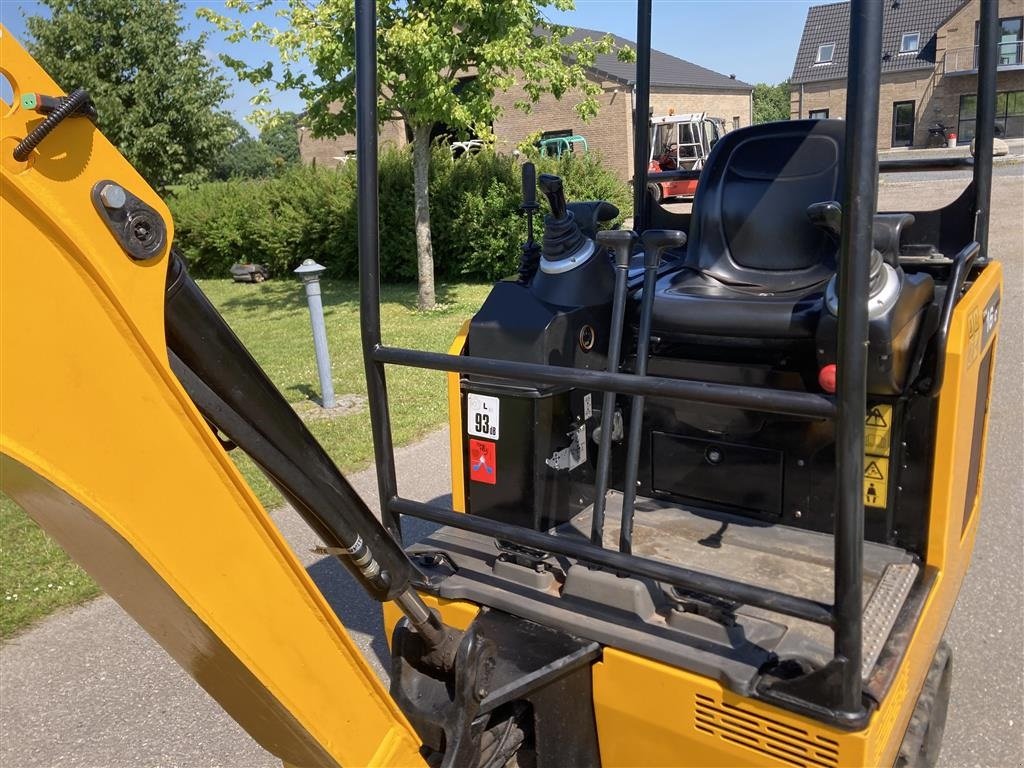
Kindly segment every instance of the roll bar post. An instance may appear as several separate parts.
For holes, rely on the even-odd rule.
[[[640,234],[646,229],[648,219],[646,186],[650,139],[649,135],[651,35],[652,11],[652,0],[638,0],[637,6],[636,75],[634,80],[633,201],[633,229]]]
[[[864,520],[863,481],[864,419],[867,392],[866,379],[868,331],[868,289],[873,220],[877,204],[877,142],[880,87],[883,4],[875,0],[852,0],[850,7],[850,59],[846,110],[845,207],[842,223],[839,279],[839,300],[836,447],[836,509],[834,529],[835,563],[834,605],[835,627],[834,653],[843,670],[837,709],[841,716],[856,718],[863,712],[861,670],[862,644],[862,583]]]
[[[975,216],[975,239],[981,246],[981,260],[988,259],[988,241],[991,205],[991,191],[995,121],[996,78],[998,57],[996,41],[999,35],[999,25],[998,0],[982,0],[979,28],[978,72],[978,85],[976,115],[974,164]]]

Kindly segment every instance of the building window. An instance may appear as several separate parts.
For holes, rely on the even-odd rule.
[[[835,48],[835,43],[827,43],[819,46],[817,51],[816,64],[820,64],[831,63],[833,59]]]
[[[808,114],[809,119],[829,119],[829,109],[824,109],[810,110]]]
[[[995,136],[1001,138],[1017,138],[1024,137],[1024,91],[1000,92],[996,94],[995,127]],[[975,94],[967,94],[960,97],[960,103],[957,135],[959,142],[970,142],[975,136],[977,99]]]
[[[893,103],[893,116],[891,146],[896,147],[908,147],[913,145],[915,121],[915,101],[900,101]]]
[[[741,126],[741,120],[739,116],[734,116],[732,120],[733,126],[733,130],[738,130]]]
[[[913,32],[911,33],[906,33],[902,35],[899,52],[902,54],[915,53],[920,49],[920,32]]]
[[[1022,48],[1024,44],[1024,17],[1019,16],[999,19],[998,66],[1010,66],[1024,64],[1024,52]],[[975,69],[978,65],[977,59],[980,34],[980,22],[975,23]]]

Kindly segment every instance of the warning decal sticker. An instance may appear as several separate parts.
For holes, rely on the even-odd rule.
[[[890,449],[892,422],[892,406],[885,404],[869,406],[865,421],[864,442],[866,454],[889,457]]]
[[[500,400],[496,397],[468,393],[467,398],[467,431],[469,435],[488,438],[495,440],[499,439]]]
[[[871,456],[864,456],[864,505],[879,508],[885,508],[888,494],[889,460],[884,458]]]
[[[496,443],[479,440],[469,439],[470,480],[490,484],[495,484],[497,477],[496,452]]]

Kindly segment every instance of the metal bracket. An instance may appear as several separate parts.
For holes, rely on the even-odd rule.
[[[578,639],[542,625],[484,608],[460,638],[453,663],[446,665],[423,655],[422,644],[403,619],[396,628],[393,643],[391,694],[420,734],[428,751],[440,758],[440,768],[475,768],[482,765],[504,765],[524,744],[534,751],[537,768],[552,768],[565,765],[599,765],[589,666],[601,656],[598,643]],[[564,722],[574,722],[572,733],[564,731]]]
[[[586,462],[587,458],[586,433],[585,423],[578,426],[566,434],[570,439],[570,444],[565,448],[554,452],[552,456],[544,461],[547,466],[557,471],[572,470]]]
[[[159,213],[142,200],[115,182],[108,180],[101,180],[92,187],[91,198],[95,209],[123,249],[133,260],[144,261],[157,256],[163,251],[167,238],[166,225]]]

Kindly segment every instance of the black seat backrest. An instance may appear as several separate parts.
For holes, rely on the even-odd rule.
[[[845,122],[838,120],[801,120],[763,124],[730,132],[719,140],[705,163],[692,212],[687,264],[722,282],[761,288],[768,292],[799,290],[825,281],[835,272],[838,244],[809,221],[805,210],[813,203],[832,200],[841,201],[845,138]]]

